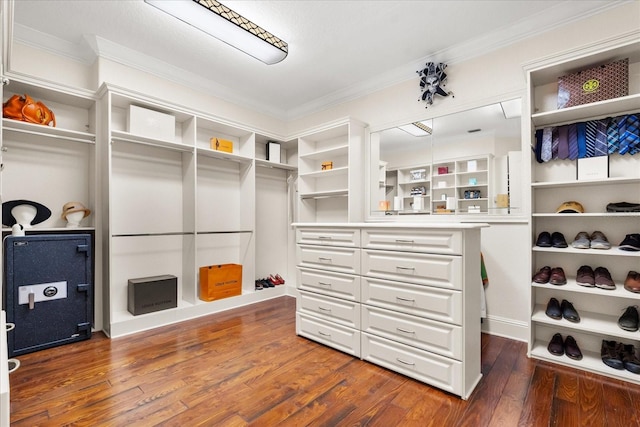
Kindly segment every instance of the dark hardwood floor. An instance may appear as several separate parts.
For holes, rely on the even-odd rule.
[[[11,426],[246,426],[351,426],[355,425],[388,426],[638,426],[640,419],[640,387],[576,370],[528,359],[525,343],[487,335],[482,336],[482,381],[467,401],[295,335],[295,298],[282,297],[273,300],[113,340],[97,332],[92,339],[21,356],[22,367],[11,375]]]

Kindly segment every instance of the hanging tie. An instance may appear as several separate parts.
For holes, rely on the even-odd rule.
[[[587,154],[586,139],[586,123],[580,121],[577,125],[577,134],[578,158],[585,158]]]
[[[611,118],[610,119],[607,126],[607,135],[608,153],[611,154],[615,153],[619,148],[619,140],[618,125],[619,117]]]
[[[579,155],[578,140],[577,128],[577,124],[573,123],[568,126],[568,137],[569,159],[573,160],[577,159]]]
[[[552,157],[552,128],[548,127],[543,129],[542,142],[542,147],[541,158],[544,162],[548,162]]]
[[[559,142],[558,127],[553,127],[552,130],[552,159],[558,159]]]
[[[605,156],[608,154],[607,139],[607,127],[608,119],[596,120],[596,134],[594,152],[595,150],[594,156]]]
[[[569,156],[569,151],[568,130],[568,126],[564,126],[560,126],[556,129],[558,129],[558,159],[567,159]]]
[[[597,126],[597,121],[587,121],[585,124],[585,145],[586,149],[585,153],[585,157],[595,157],[595,149]]]
[[[631,114],[626,116],[625,119],[624,132],[620,130],[620,154],[626,154],[628,151],[631,155],[637,153],[640,143],[639,129],[640,127],[640,121],[636,115]]]
[[[543,162],[541,157],[542,149],[542,131],[543,130],[539,129],[535,132],[536,143],[534,149],[536,160],[539,164]]]

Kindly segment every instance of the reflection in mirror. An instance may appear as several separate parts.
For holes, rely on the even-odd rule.
[[[371,173],[370,182],[370,203],[372,216],[399,215],[506,215],[518,213],[521,205],[521,180],[520,167],[522,159],[521,147],[520,98],[445,116],[371,133],[370,148]]]

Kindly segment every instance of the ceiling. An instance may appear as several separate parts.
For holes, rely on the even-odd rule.
[[[499,0],[495,1],[322,1],[308,0],[286,1],[222,1],[225,5],[287,42],[289,46],[288,58],[278,64],[267,65],[138,0],[17,0],[14,5],[13,41],[48,50],[90,64],[99,55],[189,86],[201,91],[284,120],[294,119],[409,79],[416,79],[416,94],[419,90],[416,71],[427,61],[445,62],[450,65],[547,30],[619,5],[621,1],[542,0],[538,1]]]

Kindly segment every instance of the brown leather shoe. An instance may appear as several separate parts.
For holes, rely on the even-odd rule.
[[[543,266],[539,271],[535,273],[532,280],[536,283],[543,284],[549,282],[550,277],[551,273],[551,267],[547,266]]]
[[[605,267],[598,267],[594,270],[595,286],[601,289],[611,290],[615,290],[616,288],[614,281],[613,281],[609,272]]]
[[[549,282],[550,284],[557,285],[563,285],[567,283],[566,277],[564,272],[562,268],[560,267],[556,267],[551,270],[551,272]]]
[[[595,281],[594,272],[591,267],[587,265],[583,265],[578,269],[576,277],[576,283],[581,286],[590,287],[595,287]]]
[[[624,283],[624,288],[628,291],[636,293],[640,293],[640,273],[633,271],[629,271]]]

